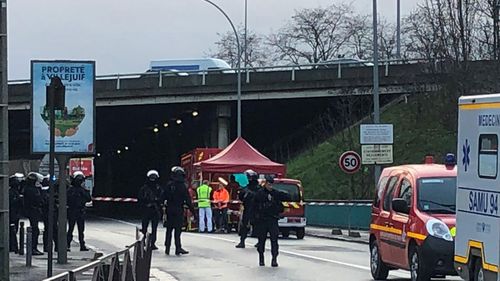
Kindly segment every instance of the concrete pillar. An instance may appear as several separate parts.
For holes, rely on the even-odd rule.
[[[230,104],[226,103],[222,103],[217,105],[216,111],[217,129],[217,146],[220,148],[224,148],[229,145],[230,135],[230,130],[231,108]]]

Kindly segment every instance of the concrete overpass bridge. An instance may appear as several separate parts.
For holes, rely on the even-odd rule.
[[[228,102],[236,99],[236,75],[233,70],[226,73],[211,71],[202,73],[144,73],[98,76],[96,83],[96,100],[97,106],[113,106],[211,102]],[[265,100],[331,97],[349,95],[372,95],[372,66],[361,66],[347,67],[340,65],[305,65],[307,66],[256,68],[242,74],[242,100]],[[435,91],[437,87],[434,82],[435,75],[428,72],[430,63],[416,63],[403,64],[384,64],[380,66],[380,94],[409,94]],[[20,80],[9,83],[9,110],[25,110],[29,109],[31,86],[28,80]]]

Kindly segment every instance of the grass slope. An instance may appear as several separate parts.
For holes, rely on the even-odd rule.
[[[338,160],[343,151],[354,150],[361,154],[361,147],[359,143],[359,124],[347,129],[315,147],[293,159],[288,164],[288,176],[300,179],[304,186],[306,199],[371,199],[374,192],[374,185],[373,166],[363,166],[360,172],[352,176],[344,173],[339,169]],[[382,123],[394,123],[394,165],[413,163],[422,163],[425,155],[429,153],[435,155],[436,162],[441,162],[445,154],[451,152],[456,154],[456,122],[441,116],[440,109],[443,105],[436,105],[436,101],[423,97],[414,97],[405,102],[397,103],[389,107],[382,113],[381,118]],[[450,104],[448,108],[455,106]]]

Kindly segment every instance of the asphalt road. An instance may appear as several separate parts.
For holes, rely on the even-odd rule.
[[[293,238],[279,240],[280,247],[279,268],[270,268],[270,260],[269,241],[267,242],[266,267],[258,267],[258,254],[253,246],[257,241],[252,238],[247,239],[247,249],[238,249],[234,247],[239,237],[235,234],[211,234],[183,233],[182,237],[183,247],[191,253],[181,257],[164,255],[164,245],[165,229],[160,227],[158,231],[158,251],[154,251],[151,269],[151,280],[242,280],[331,280],[371,280],[369,264],[369,253],[367,245],[311,237],[307,237],[303,240],[297,240]],[[135,227],[139,222],[122,221],[111,219],[94,219],[88,221],[86,225],[86,238],[88,245],[100,251],[107,253],[122,249],[127,245],[133,243],[135,238]],[[409,272],[401,271],[391,271],[389,280],[409,280]],[[460,280],[457,276],[445,280]]]

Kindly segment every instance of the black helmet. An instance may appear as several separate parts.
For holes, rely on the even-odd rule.
[[[147,178],[151,181],[153,182],[159,179],[159,173],[155,170],[151,170],[147,172]]]
[[[265,175],[265,177],[264,177],[266,181],[267,182],[271,184],[274,183],[274,176],[270,175]]]
[[[86,178],[85,177],[84,173],[80,171],[77,171],[73,173],[73,178],[74,180],[78,180],[82,181]]]
[[[258,179],[258,174],[254,171],[250,169],[249,169],[244,172],[244,173],[247,177],[249,181],[257,181]]]
[[[36,172],[30,172],[27,177],[26,181],[30,184],[34,184],[35,186],[40,187],[44,177],[40,174]]]
[[[9,186],[19,186],[24,179],[24,174],[20,173],[15,173],[15,174],[10,176],[9,179]]]
[[[171,178],[176,181],[183,181],[185,178],[185,172],[183,168],[178,166],[175,166],[171,168]]]

